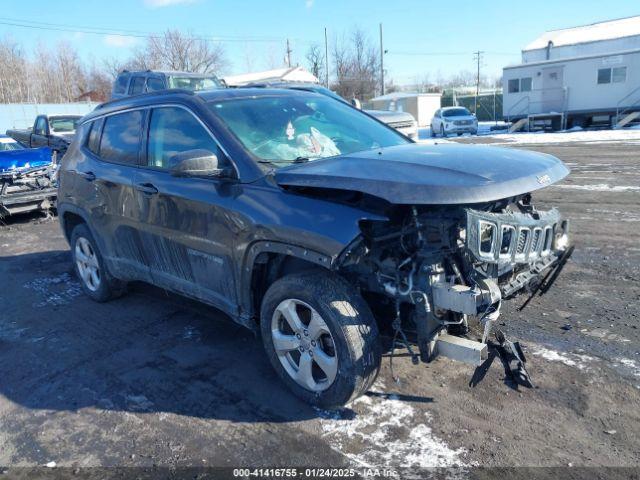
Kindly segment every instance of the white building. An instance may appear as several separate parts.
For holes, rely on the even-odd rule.
[[[416,119],[418,126],[423,127],[428,126],[436,110],[441,107],[441,93],[417,93],[395,92],[374,98],[369,101],[372,109],[379,110],[408,112]]]
[[[503,112],[505,120],[516,122],[522,127],[543,121],[556,127],[587,126],[594,124],[606,124],[622,127],[640,119],[640,16],[637,16],[547,32],[522,49],[522,64],[505,67],[503,71]]]

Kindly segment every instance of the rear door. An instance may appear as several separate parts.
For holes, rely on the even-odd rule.
[[[210,178],[192,178],[174,177],[170,172],[173,155],[190,150],[206,150],[217,155],[220,163],[227,161],[226,156],[208,130],[194,113],[182,106],[164,106],[151,109],[146,138],[146,163],[136,173],[134,184],[139,216],[137,222],[148,259],[153,283],[200,299],[216,306],[231,314],[235,313],[237,304],[232,256],[236,233],[240,227],[234,220],[233,207],[235,203],[237,184],[228,181]]]
[[[134,214],[137,210],[133,190],[133,180],[141,157],[142,131],[147,110],[137,109],[109,115],[93,122],[85,143],[82,148],[83,152],[82,159],[75,165],[75,189],[79,197],[78,202],[85,210],[89,216],[93,231],[112,272],[123,278],[147,280],[148,272],[136,228]]]

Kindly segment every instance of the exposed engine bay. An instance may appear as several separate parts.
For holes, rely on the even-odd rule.
[[[486,356],[486,342],[493,323],[499,317],[501,302],[537,285],[544,274],[557,264],[563,252],[569,247],[568,222],[561,219],[557,210],[538,211],[532,203],[530,193],[517,197],[488,203],[465,206],[420,206],[398,207],[388,222],[361,221],[362,235],[343,256],[341,269],[364,293],[368,300],[376,305],[375,311],[384,312],[378,322],[391,328],[393,337],[401,336],[411,352],[410,344],[418,344],[421,360],[430,361],[437,353],[437,339],[444,334],[449,339],[446,347],[456,350],[452,356],[476,365]],[[484,331],[481,345],[473,345],[461,337],[467,333],[469,320],[476,320]]]

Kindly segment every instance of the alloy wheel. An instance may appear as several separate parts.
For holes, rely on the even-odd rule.
[[[77,268],[81,278],[87,288],[92,291],[96,291],[100,286],[101,279],[99,263],[97,256],[89,241],[83,237],[79,237],[76,242],[75,249],[75,256]]]
[[[316,392],[320,392],[329,388],[336,378],[338,367],[338,361],[335,343],[327,325],[319,313],[312,307],[303,301],[295,299],[285,299],[276,308],[273,314],[271,325],[271,332],[273,345],[279,360],[287,373],[294,381],[304,388]]]

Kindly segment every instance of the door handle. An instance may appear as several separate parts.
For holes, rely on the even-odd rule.
[[[148,195],[153,195],[158,193],[158,190],[153,184],[149,183],[141,183],[143,184],[138,184],[135,186],[136,190]]]
[[[91,171],[87,172],[83,172],[77,171],[76,173],[81,177],[90,182],[95,180],[96,178],[95,174],[92,172]]]

